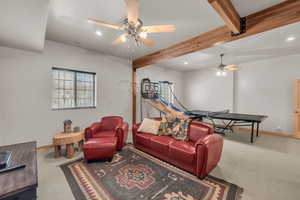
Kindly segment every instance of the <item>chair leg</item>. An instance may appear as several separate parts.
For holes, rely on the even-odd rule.
[[[68,144],[66,145],[67,147],[66,146],[67,150],[67,158],[73,158],[75,154],[74,146],[73,142],[72,144]]]

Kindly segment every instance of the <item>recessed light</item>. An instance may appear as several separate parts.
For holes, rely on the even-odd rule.
[[[102,32],[100,31],[96,31],[95,34],[99,36],[102,36]]]
[[[295,40],[297,38],[293,36],[289,36],[291,37],[286,38],[286,42],[290,42]]]
[[[96,23],[92,20],[90,19],[89,19],[85,21],[87,21],[87,23],[92,24]]]
[[[184,65],[188,65],[188,62],[186,61],[185,60]]]
[[[139,35],[140,37],[146,39],[147,37],[147,32],[141,32]]]

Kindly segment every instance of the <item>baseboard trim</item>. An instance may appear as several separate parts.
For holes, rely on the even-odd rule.
[[[293,133],[293,137],[297,139],[300,139],[300,133],[299,132],[294,134]]]
[[[41,151],[51,149],[55,147],[52,145],[45,145],[43,146],[39,146],[37,149],[37,151]]]
[[[292,134],[279,132],[264,130],[259,130],[259,134],[273,135],[276,136],[287,137],[294,138],[294,135]],[[238,127],[234,127],[234,130],[238,130],[243,131],[251,132],[251,129],[250,128]],[[256,133],[256,129],[254,129],[255,134]]]

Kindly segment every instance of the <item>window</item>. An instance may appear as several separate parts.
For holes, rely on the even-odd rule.
[[[172,103],[173,105],[174,101],[174,97],[173,95],[174,91],[174,87],[173,83],[166,81],[161,81],[159,82],[160,88],[160,95],[163,99],[164,100],[168,102],[168,103]]]
[[[53,82],[52,106],[52,109],[65,109],[88,108],[92,108],[96,106],[95,90],[95,79],[96,75],[95,73],[78,71],[66,69],[58,68],[52,68]]]

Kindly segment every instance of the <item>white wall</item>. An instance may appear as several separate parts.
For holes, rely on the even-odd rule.
[[[241,71],[238,72],[237,81],[238,84],[237,89],[237,109],[241,112],[259,114],[263,114],[268,116],[267,120],[262,125],[263,129],[288,133],[292,133],[293,121],[293,80],[300,79],[300,62],[299,64],[300,54],[298,55],[294,55],[282,57],[261,61],[244,64],[243,63]]]
[[[184,74],[185,102],[191,109],[207,109],[216,110],[229,107],[236,108],[236,112],[254,114],[258,114],[267,115],[268,117],[262,124],[262,129],[267,130],[282,132],[287,134],[292,133],[293,91],[293,80],[300,79],[300,72],[299,63],[300,55],[293,55],[288,56],[241,64],[241,70],[237,72],[235,81],[233,81],[233,76],[229,76],[225,78],[216,77],[213,72],[202,70],[195,72],[188,72]],[[235,87],[233,86],[233,82],[235,82]],[[233,88],[236,88],[234,93]]]
[[[228,109],[232,111],[233,107],[233,103],[232,99],[233,93],[233,74],[228,72],[226,77],[216,77],[216,70],[207,69],[203,69],[205,70],[192,71],[184,73],[184,101],[186,105],[189,110],[205,110],[218,111]]]
[[[153,65],[152,65],[137,70],[138,91],[137,96],[137,122],[141,122],[140,101],[141,103],[140,94],[140,84],[142,79],[147,78],[154,82],[163,81],[169,81],[173,83],[174,85],[174,92],[177,97],[180,101],[183,101],[182,90],[182,82],[183,80],[182,73],[177,71],[171,70]],[[143,116],[149,118],[153,117],[157,117],[159,116],[159,112],[154,108],[145,102],[142,104]]]
[[[130,87],[131,75],[131,61],[104,55],[79,48],[49,41],[46,41],[44,52],[40,54],[1,47],[0,48],[0,145],[34,140],[38,140],[38,145],[47,145],[52,143],[52,136],[56,133],[62,131],[63,127],[62,122],[66,119],[71,119],[74,126],[79,126],[83,128],[92,123],[99,120],[100,117],[107,115],[122,115],[127,122],[131,123],[131,91]],[[52,77],[51,69],[53,66],[93,72],[97,73],[97,109],[87,109],[55,111],[51,111]]]

